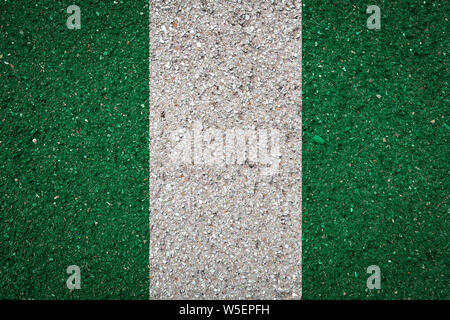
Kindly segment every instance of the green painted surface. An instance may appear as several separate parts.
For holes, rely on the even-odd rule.
[[[305,0],[303,6],[303,122],[304,126],[303,155],[303,291],[304,299],[410,299],[449,299],[449,198],[449,149],[448,52],[448,15],[450,6],[448,1],[336,1],[332,2]],[[368,291],[366,268],[371,265],[378,265],[381,270],[381,290]],[[381,10],[381,30],[367,30],[367,5],[378,5]],[[314,135],[322,137],[326,144],[314,143]]]
[[[81,9],[81,30],[70,30],[66,27],[67,7],[75,3],[67,1],[15,1],[2,2],[0,20],[0,178],[1,233],[0,258],[0,298],[17,299],[61,299],[148,298],[148,292],[148,1],[84,1],[77,3]],[[66,286],[66,268],[73,263],[81,268],[81,290],[69,291]]]

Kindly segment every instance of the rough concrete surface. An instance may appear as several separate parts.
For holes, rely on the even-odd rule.
[[[180,1],[150,1],[150,299],[297,299],[301,297],[301,25],[301,1]]]

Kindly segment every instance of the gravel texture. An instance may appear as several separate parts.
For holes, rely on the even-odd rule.
[[[2,299],[148,299],[148,104],[148,2],[140,0],[128,1],[105,1],[87,0],[74,2],[81,8],[81,30],[71,30],[66,27],[67,8],[73,1],[45,0],[41,1],[13,0],[0,3],[0,298]],[[81,271],[81,290],[69,290],[66,285],[67,276],[66,270],[69,265],[78,265]]]
[[[150,1],[150,299],[295,299],[301,297],[301,11],[301,1],[277,1]],[[243,158],[231,142],[232,132],[238,137],[235,144],[245,131],[249,134],[245,141],[247,150]],[[269,163],[260,148],[268,138]]]
[[[377,1],[371,2],[344,0],[329,2],[309,0],[303,2],[303,83],[303,155],[302,225],[303,237],[303,299],[446,299],[450,298],[449,195],[450,124],[448,54],[449,43],[448,24],[449,1]],[[369,15],[365,11],[370,3],[379,5],[381,12],[381,30],[369,30],[365,24]],[[369,290],[366,285],[369,265],[378,265],[381,271],[381,290]]]

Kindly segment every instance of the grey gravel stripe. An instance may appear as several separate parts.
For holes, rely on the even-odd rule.
[[[150,299],[297,299],[301,296],[301,1],[238,1],[212,0],[182,1],[150,1]]]

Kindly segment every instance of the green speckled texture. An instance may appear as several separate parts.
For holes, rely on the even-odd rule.
[[[0,299],[148,299],[148,95],[148,1],[142,1],[56,1],[52,0],[36,1],[14,0],[0,3],[0,30],[0,204],[1,210]],[[73,263],[81,268],[81,290],[69,291],[66,286],[66,268]],[[67,7],[76,3],[81,9],[81,30],[70,30],[66,27]]]
[[[303,297],[309,299],[449,299],[449,192],[449,149],[448,52],[449,44],[448,31],[449,1],[323,1],[303,0],[303,121],[304,127],[303,156]],[[378,265],[381,270],[381,290],[368,291],[366,268],[371,265]],[[367,5],[378,5],[381,10],[381,30],[367,30]],[[315,136],[321,137],[326,142],[321,144]]]

